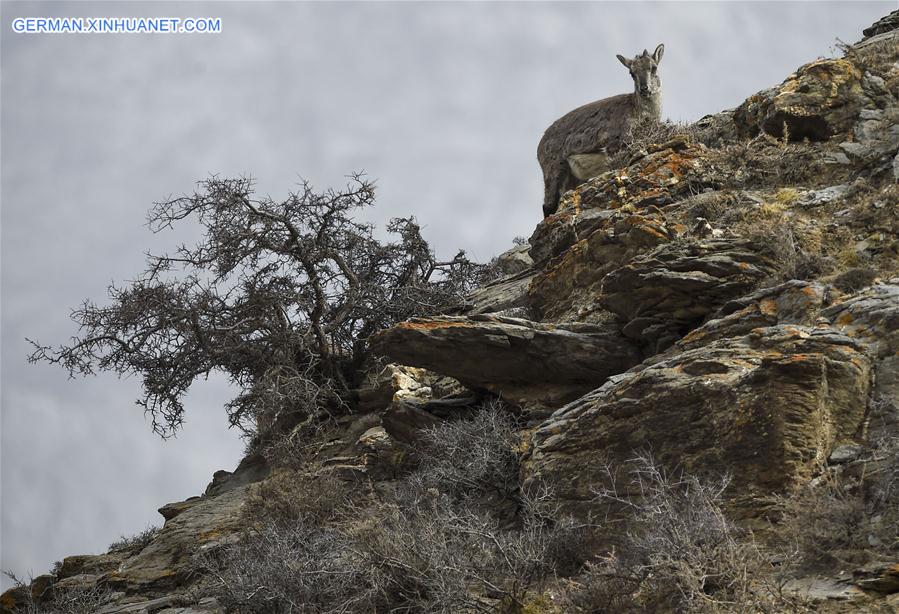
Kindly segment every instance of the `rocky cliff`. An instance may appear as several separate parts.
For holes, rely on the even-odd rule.
[[[621,491],[608,467],[625,467],[641,454],[651,454],[660,468],[693,476],[729,473],[720,508],[733,524],[768,544],[813,489],[829,483],[842,506],[853,492],[869,492],[874,477],[896,496],[899,468],[892,445],[899,430],[899,11],[866,29],[863,41],[845,48],[842,58],[816,60],[797,69],[780,84],[751,96],[738,107],[685,126],[650,126],[633,130],[619,166],[565,194],[556,213],[540,221],[529,240],[496,258],[497,279],[474,293],[453,315],[414,319],[376,334],[371,344],[382,360],[358,395],[356,409],[302,445],[285,443],[294,462],[278,464],[261,452],[247,457],[234,472],[218,472],[203,495],[161,507],[162,529],[102,554],[67,557],[51,572],[2,595],[2,611],[75,611],[182,614],[241,610],[222,597],[207,558],[261,534],[254,524],[275,506],[319,505],[364,491],[358,510],[401,485],[406,463],[433,427],[464,415],[485,399],[497,400],[514,419],[517,481],[508,492],[531,492],[547,485],[554,504],[572,519],[624,518],[646,492]],[[895,611],[899,606],[899,515],[874,510],[859,494],[860,518],[879,527],[864,533],[861,545],[828,553],[834,564],[809,571],[797,566],[777,589],[793,596],[795,611]],[[627,611],[555,598],[569,586],[586,584],[582,576],[555,569],[552,582],[514,599],[485,593],[482,611]],[[615,540],[601,528],[590,533],[587,558],[606,556]],[[679,610],[641,596],[642,611]],[[82,609],[62,609],[60,596],[78,594]],[[710,611],[777,611],[757,605],[731,610],[717,602]],[[292,611],[364,611],[349,605],[342,610],[299,606]],[[493,495],[488,504],[502,516],[505,503]],[[258,611],[281,611],[263,600],[262,586]]]

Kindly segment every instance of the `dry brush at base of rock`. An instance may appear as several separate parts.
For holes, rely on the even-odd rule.
[[[525,483],[551,483],[562,500],[590,502],[595,488],[602,486],[604,464],[623,465],[641,450],[649,450],[664,465],[698,475],[727,471],[733,474],[732,496],[740,501],[742,516],[758,515],[761,496],[782,491],[810,476],[815,463],[825,460],[834,444],[861,434],[870,382],[870,363],[860,343],[834,331],[795,326],[761,328],[742,338],[720,340],[645,368],[638,368],[613,378],[602,387],[557,411],[536,430],[524,471]]]
[[[542,324],[519,319],[482,315],[467,317],[442,317],[413,319],[377,334],[372,339],[373,351],[400,363],[424,368],[454,377],[469,386],[494,392],[512,403],[528,407],[556,407],[600,385],[608,376],[639,363],[640,356],[633,344],[607,327],[580,323]]]

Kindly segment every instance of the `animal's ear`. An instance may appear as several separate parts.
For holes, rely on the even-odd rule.
[[[661,60],[664,53],[664,44],[659,44],[655,50],[653,54],[653,59],[657,65]]]
[[[618,58],[617,59],[626,67],[630,70],[631,64],[631,60],[630,60],[619,54],[615,56]]]

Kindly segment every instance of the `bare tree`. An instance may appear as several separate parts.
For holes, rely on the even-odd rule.
[[[282,423],[289,416],[311,420],[345,409],[365,354],[368,335],[412,315],[438,312],[454,304],[478,282],[483,266],[471,263],[461,250],[452,260],[437,260],[413,218],[393,219],[386,228],[395,240],[384,242],[374,238],[373,226],[354,219],[359,210],[374,204],[374,183],[356,173],[344,189],[317,193],[305,182],[281,202],[256,195],[252,178],[224,179],[213,177],[199,183],[195,193],[155,204],[148,215],[148,226],[155,233],[189,219],[198,221],[204,233],[200,242],[192,248],[182,244],[172,255],[148,255],[148,269],[126,287],[109,286],[110,304],[100,305],[87,301],[71,314],[81,331],[69,344],[53,348],[36,343],[30,360],[61,364],[73,376],[105,371],[142,376],[144,395],[137,402],[152,419],[153,429],[164,438],[174,433],[182,423],[184,410],[181,399],[192,383],[214,371],[225,372],[242,392],[227,407],[230,423],[250,432],[261,426]]]

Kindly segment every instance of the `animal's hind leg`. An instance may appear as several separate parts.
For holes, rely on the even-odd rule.
[[[545,188],[544,202],[543,209],[545,217],[551,215],[557,211],[559,202],[561,196],[568,188],[566,187],[572,180],[567,161],[563,159],[553,166],[549,173],[545,174],[544,180]]]

